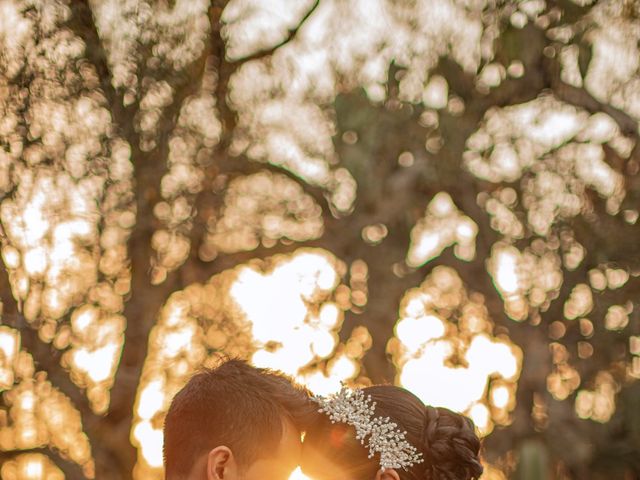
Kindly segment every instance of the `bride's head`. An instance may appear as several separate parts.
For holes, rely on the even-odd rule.
[[[380,448],[367,448],[371,436],[364,438],[365,446],[356,437],[356,428],[348,422],[332,420],[327,413],[319,414],[317,421],[306,433],[304,439],[302,469],[316,480],[469,480],[479,478],[482,472],[479,456],[480,443],[471,420],[450,410],[425,406],[419,398],[403,388],[392,386],[374,386],[363,389],[364,396],[369,396],[375,407],[371,419],[379,419],[397,424],[397,432],[406,432],[400,445],[413,452],[415,461],[408,460],[405,468],[381,468]],[[351,408],[351,402],[347,402],[347,409]]]

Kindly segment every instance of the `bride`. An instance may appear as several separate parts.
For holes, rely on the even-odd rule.
[[[419,398],[403,388],[392,386],[374,386],[359,390],[342,389],[340,393],[329,397],[315,397],[320,413],[315,423],[306,432],[303,445],[302,466],[303,472],[316,480],[465,480],[478,479],[483,470],[479,460],[480,445],[472,420],[446,409],[425,406]]]

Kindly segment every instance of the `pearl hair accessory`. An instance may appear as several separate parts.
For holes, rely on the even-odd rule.
[[[340,422],[348,424],[356,428],[356,439],[369,450],[368,458],[372,458],[376,453],[380,453],[380,466],[383,471],[388,468],[401,468],[405,470],[414,464],[423,462],[422,454],[418,452],[416,448],[407,442],[405,438],[406,433],[399,430],[397,424],[393,422],[387,417],[374,417],[376,402],[372,402],[371,396],[365,396],[363,391],[359,389],[351,390],[343,386],[339,393],[326,397],[312,397],[320,406],[319,411],[328,415],[332,423]],[[365,437],[369,438],[365,445]]]

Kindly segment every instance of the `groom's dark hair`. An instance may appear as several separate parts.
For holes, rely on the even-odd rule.
[[[225,361],[215,368],[205,369],[194,375],[172,400],[164,424],[164,453],[165,475],[168,479],[186,478],[199,457],[217,446],[224,445],[230,448],[241,465],[249,465],[266,453],[276,451],[282,436],[285,418],[289,420],[302,433],[312,421],[317,409],[310,400],[308,391],[295,384],[281,373],[266,369],[255,368],[240,360],[233,359]]]

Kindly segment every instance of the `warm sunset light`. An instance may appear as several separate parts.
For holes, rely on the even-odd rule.
[[[289,480],[314,480],[310,477],[309,477],[303,473],[299,467],[292,472],[292,473],[289,478]]]
[[[318,394],[338,392],[341,383],[357,378],[360,368],[360,360],[371,346],[371,338],[366,328],[355,329],[347,341],[340,344],[337,333],[342,324],[345,307],[342,299],[335,296],[346,267],[326,251],[302,249],[290,256],[273,258],[263,264],[251,263],[214,277],[206,285],[194,285],[173,295],[163,309],[161,320],[151,334],[151,340],[135,411],[136,419],[132,433],[132,442],[140,447],[140,474],[145,478],[161,477],[162,438],[157,419],[164,415],[174,392],[180,389],[198,366],[216,363],[217,350],[247,358],[256,366],[277,369],[289,374]]]
[[[472,419],[483,442],[478,460],[485,468],[482,480],[525,478],[626,480],[640,477],[638,394],[640,375],[640,22],[640,2],[625,0],[473,0],[230,0],[216,3],[209,0],[1,0],[0,15],[0,480],[164,479],[163,426],[172,399],[198,369],[216,367],[223,358],[240,358],[254,366],[279,370],[318,396],[349,388],[390,383],[408,389],[428,405],[447,408]],[[438,418],[423,442],[436,453],[455,451],[452,429]],[[443,476],[458,477],[452,463],[433,461]],[[297,468],[289,480],[312,480]]]

